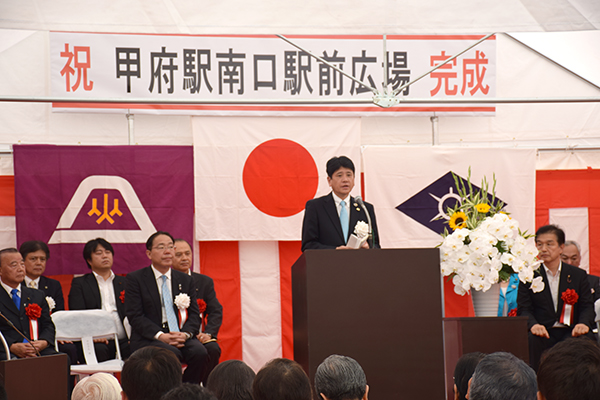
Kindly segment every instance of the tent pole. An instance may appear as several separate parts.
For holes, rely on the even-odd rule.
[[[432,145],[434,146],[438,146],[440,145],[439,136],[439,127],[438,125],[439,119],[437,115],[435,115],[431,117],[430,116],[430,120],[432,125]]]
[[[134,114],[132,114],[130,109],[128,109],[127,112],[126,116],[128,124],[128,139],[129,145],[134,145],[135,143],[134,128]]]

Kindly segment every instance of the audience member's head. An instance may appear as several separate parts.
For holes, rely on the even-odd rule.
[[[308,377],[302,368],[297,362],[288,359],[278,358],[270,361],[257,373],[252,386],[254,400],[312,400],[312,392],[310,382]]]
[[[545,352],[540,363],[537,376],[538,388],[543,400],[600,400],[600,348],[594,341],[582,338],[576,339],[571,338],[560,342]]]
[[[181,385],[172,389],[166,393],[161,397],[161,400],[217,400],[217,398],[207,389],[197,384],[185,383]]]
[[[498,352],[485,356],[477,366],[469,384],[468,397],[469,400],[536,400],[537,396],[537,385],[535,372],[527,364],[510,353],[502,352]]]
[[[170,351],[165,349],[152,346],[148,346],[135,351],[124,364],[121,374],[121,382],[125,398],[129,400],[159,400],[161,396],[171,389],[182,384],[182,371],[180,363],[176,356]]]
[[[567,240],[564,247],[563,251],[561,255],[561,260],[566,263],[581,268],[580,263],[581,265],[581,249],[579,244],[575,241],[571,240]]]
[[[250,367],[242,361],[238,360],[227,360],[217,365],[211,373],[208,378],[206,387],[220,400],[252,400],[252,384],[256,375]]]
[[[565,234],[563,230],[556,225],[546,225],[541,227],[536,231],[535,236],[538,237],[545,234],[552,234],[556,236],[556,240],[559,246],[560,246],[564,245],[565,241]]]
[[[112,267],[112,259],[114,256],[114,251],[113,247],[109,242],[102,238],[97,238],[87,242],[84,247],[83,252],[83,257],[87,264],[89,269],[94,269],[94,267],[101,264],[103,253],[108,252],[110,253],[110,265],[108,265],[108,268]],[[94,260],[94,255],[98,250],[98,260]]]
[[[454,384],[455,400],[466,400],[466,395],[468,391],[468,383],[472,376],[478,364],[486,355],[480,352],[474,352],[472,353],[467,353],[460,357],[455,367],[454,374]]]
[[[23,243],[22,243],[19,249],[24,261],[26,270],[26,275],[33,280],[38,278],[45,272],[47,259],[48,261],[50,254],[49,248],[46,243],[39,241],[28,241]]]
[[[72,393],[72,400],[121,400],[121,387],[117,379],[113,375],[106,373],[97,373],[82,379],[82,380],[77,383]]]
[[[359,363],[350,357],[338,355],[331,355],[324,360],[318,367],[315,376],[315,391],[326,400],[366,400],[368,396],[368,387],[365,374]]]

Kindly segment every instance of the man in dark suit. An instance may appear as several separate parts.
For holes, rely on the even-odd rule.
[[[83,256],[88,266],[93,272],[73,278],[68,298],[70,310],[102,309],[111,313],[119,332],[119,343],[122,356],[126,358],[130,354],[128,340],[123,325],[123,320],[125,316],[124,298],[125,284],[125,278],[114,274],[112,270],[114,250],[111,244],[102,238],[97,238],[86,243],[83,250]],[[106,340],[94,342],[97,360],[100,362],[115,358],[116,350],[114,340]],[[83,352],[79,345],[79,361],[84,363]]]
[[[49,308],[43,292],[39,290],[29,288],[22,283],[25,276],[25,269],[21,254],[14,248],[0,250],[0,280],[2,287],[0,291],[0,312],[20,331],[26,336],[29,342],[25,342],[22,336],[4,320],[0,318],[0,329],[8,344],[11,355],[20,358],[35,357],[39,355],[52,355],[57,353],[54,348],[55,336],[55,327],[50,317]],[[31,332],[30,325],[30,319],[35,319],[37,323],[37,332]],[[0,348],[1,358],[5,359],[6,355],[3,348]]]
[[[528,316],[530,364],[537,372],[542,352],[557,343],[569,337],[587,336],[593,339],[591,331],[594,320],[594,311],[591,293],[586,272],[576,267],[562,262],[560,256],[564,248],[565,236],[563,231],[555,225],[547,225],[538,229],[536,233],[536,243],[539,253],[539,257],[543,262],[539,270],[544,282],[544,289],[536,293],[531,290],[531,283],[519,285],[517,302],[519,315]]]
[[[155,346],[165,348],[173,352],[179,360],[188,364],[183,375],[183,382],[200,383],[207,359],[207,351],[197,338],[200,326],[199,312],[193,280],[186,274],[171,269],[174,250],[174,239],[169,233],[160,231],[150,236],[146,244],[147,255],[151,262],[151,266],[127,274],[126,283],[125,311],[132,328],[130,344],[132,352],[146,346]]]
[[[561,255],[561,260],[565,263],[581,268],[581,254],[580,245],[576,241],[566,240],[563,252]],[[588,274],[588,281],[590,285],[591,290],[594,302],[600,299],[600,277],[594,275]]]
[[[222,322],[223,308],[216,296],[213,279],[205,275],[193,272],[191,272],[192,258],[192,253],[191,246],[184,239],[175,239],[175,251],[173,261],[173,269],[191,275],[195,285],[197,299],[201,316],[201,331],[197,336],[198,340],[203,343],[208,353],[208,361],[203,375],[202,382],[206,387],[206,381],[210,373],[216,366],[219,362],[221,351],[219,344],[217,342],[217,336]]]
[[[350,194],[354,186],[355,170],[353,162],[345,156],[331,158],[327,163],[327,180],[333,191],[325,196],[310,200],[306,203],[302,231],[302,251],[309,249],[348,249],[348,239],[359,221],[368,222],[367,211],[371,219],[372,225],[372,237],[360,247],[365,248],[379,248],[379,238],[374,210],[371,204],[365,202],[366,211]]]
[[[42,275],[45,271],[47,261],[50,256],[49,248],[46,243],[39,241],[27,241],[20,246],[19,250],[24,260],[26,270],[25,283],[28,287],[41,290],[45,293],[46,297],[50,297],[49,303],[54,302],[54,307],[49,311],[51,312],[64,310],[64,300],[62,288],[60,282],[54,279],[46,277]]]

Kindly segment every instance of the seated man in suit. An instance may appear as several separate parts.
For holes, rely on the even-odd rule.
[[[39,241],[27,241],[20,246],[19,250],[24,260],[26,270],[25,283],[28,287],[42,290],[48,299],[49,305],[55,305],[49,310],[51,312],[64,310],[64,300],[62,288],[60,282],[54,279],[49,278],[42,275],[45,271],[46,267],[46,263],[50,256],[49,248],[46,243]]]
[[[197,338],[200,326],[199,310],[193,280],[189,275],[171,269],[174,251],[174,239],[169,233],[160,231],[150,236],[146,243],[146,253],[151,262],[151,266],[129,273],[126,279],[125,311],[132,328],[130,343],[132,352],[146,346],[155,346],[167,349],[175,354],[179,360],[188,363],[182,378],[184,382],[200,383],[208,357],[207,351]]]
[[[593,339],[591,331],[594,321],[594,311],[592,297],[586,272],[576,267],[562,262],[560,256],[564,250],[565,235],[563,230],[554,225],[547,225],[539,228],[536,234],[536,243],[539,253],[539,257],[543,262],[538,271],[543,279],[544,287],[542,291],[535,293],[530,289],[531,283],[520,283],[518,290],[518,315],[528,316],[530,365],[537,371],[539,365],[542,352],[557,343],[569,337],[587,336]]]
[[[0,312],[22,333],[27,337],[27,341],[12,327],[4,319],[0,319],[0,329],[8,344],[11,356],[19,358],[35,357],[39,355],[53,355],[58,353],[54,350],[55,334],[55,328],[50,316],[48,304],[42,291],[27,287],[23,282],[25,275],[25,268],[21,254],[15,248],[7,248],[0,251],[0,281],[2,288],[0,292]],[[4,348],[0,346],[1,359],[6,359]],[[31,326],[38,327],[32,331]],[[35,324],[30,323],[35,320]]]
[[[206,381],[210,373],[219,362],[221,351],[219,344],[217,342],[217,335],[222,322],[223,309],[216,296],[213,279],[205,275],[193,272],[191,272],[192,258],[192,251],[190,246],[184,239],[175,239],[175,251],[173,261],[173,269],[190,275],[193,279],[195,285],[196,295],[201,315],[201,331],[196,338],[206,347],[208,354],[208,360],[202,380],[203,384],[206,385]]]
[[[130,353],[129,346],[123,323],[125,317],[124,300],[125,278],[114,274],[112,270],[114,250],[111,244],[102,238],[97,238],[86,243],[83,250],[83,255],[88,267],[93,272],[73,278],[68,298],[70,310],[101,309],[110,312],[114,319],[118,330],[119,343],[122,355],[125,359]],[[94,345],[97,359],[100,362],[115,358],[116,352],[114,340],[105,340],[96,341]],[[85,363],[81,346],[78,344],[79,358],[80,363]]]
[[[566,240],[563,252],[561,255],[561,260],[566,263],[584,269],[581,265],[581,254],[580,245],[576,241]],[[590,285],[591,290],[594,302],[600,299],[600,277],[594,275],[588,274],[588,281]]]
[[[373,205],[364,202],[364,207],[354,198],[349,195],[354,186],[355,170],[353,162],[346,156],[334,157],[327,162],[327,180],[333,191],[325,196],[310,200],[306,203],[302,231],[302,251],[309,249],[348,249],[348,239],[353,232],[358,221],[368,222],[367,211],[372,223],[372,237],[361,246],[365,248],[379,248],[379,238]]]

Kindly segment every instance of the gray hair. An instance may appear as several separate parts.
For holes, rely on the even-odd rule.
[[[111,374],[99,372],[81,380],[75,387],[72,393],[72,400],[121,400],[121,387],[117,379]]]
[[[505,352],[497,352],[486,356],[478,365],[473,375],[469,392],[469,400],[536,400],[537,396],[537,388],[536,375],[532,368],[524,362],[513,355]]]
[[[357,361],[349,357],[338,355],[331,355],[324,360],[317,368],[315,376],[315,388],[317,393],[322,394],[330,400],[360,400],[365,395],[367,383],[365,374],[362,368]]]
[[[566,241],[565,242],[565,246],[574,245],[577,249],[580,254],[581,254],[581,248],[578,242],[577,242],[573,240],[568,240]]]

